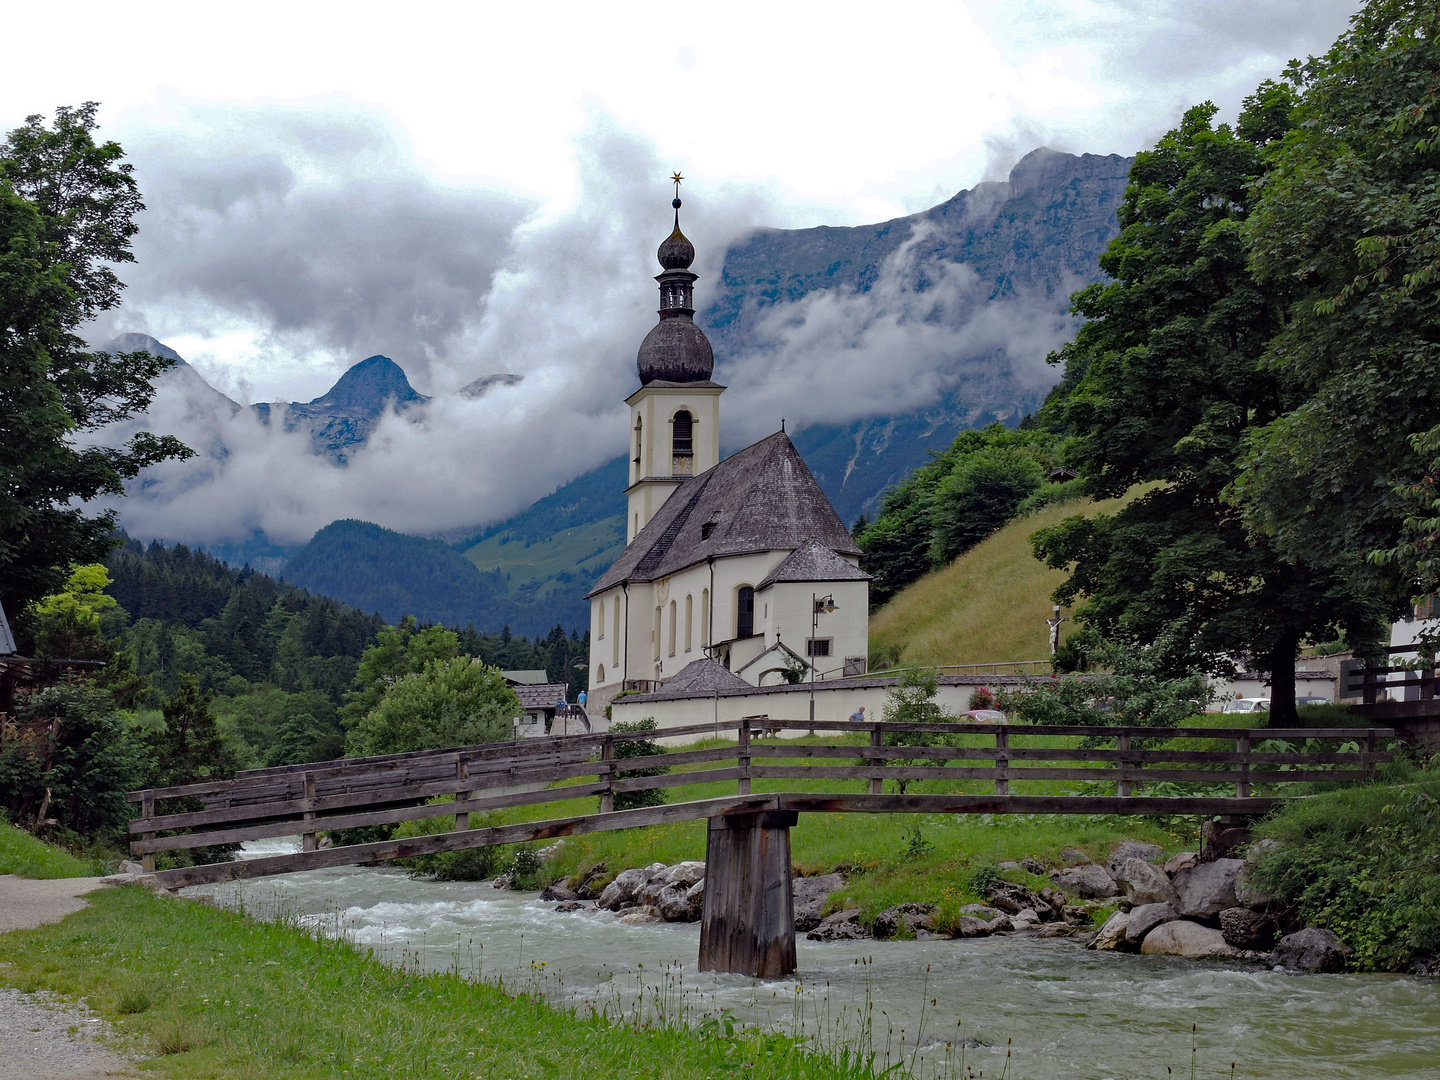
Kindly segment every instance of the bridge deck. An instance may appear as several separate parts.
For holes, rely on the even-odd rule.
[[[766,719],[731,725],[701,725],[650,732],[579,735],[248,771],[233,779],[131,793],[142,814],[131,822],[132,851],[153,868],[154,854],[301,833],[305,850],[293,854],[164,870],[156,875],[168,888],[727,815],[773,810],[818,813],[1024,813],[1253,816],[1265,814],[1299,782],[1365,780],[1392,755],[1380,745],[1395,734],[1389,728],[1343,729],[1048,727],[1008,724],[908,724],[816,722],[817,731],[840,733],[847,741],[813,744],[753,738],[756,731],[809,730],[809,721],[783,722]],[[453,816],[451,831],[404,839],[319,847],[321,832]],[[734,739],[719,746],[675,750],[661,760],[674,771],[658,776],[633,775],[655,759],[615,758],[617,742],[708,736]],[[733,782],[736,794],[631,810],[612,810],[616,793]],[[599,811],[471,829],[471,815],[598,797]],[[967,787],[987,782],[991,792],[883,793],[886,779],[901,787],[917,780]],[[1114,795],[1056,793],[1055,781],[1113,784]],[[1144,785],[1161,781],[1203,788],[1194,795],[1142,795]],[[791,782],[842,790],[751,792],[755,783]],[[1295,742],[1317,738],[1337,745],[1295,749]],[[1234,785],[1235,796],[1215,796],[1218,785]],[[940,744],[895,746],[897,739]]]

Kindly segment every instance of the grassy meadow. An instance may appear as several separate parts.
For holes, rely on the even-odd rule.
[[[29,833],[0,819],[0,874],[11,874],[26,878],[49,879],[102,875],[109,871],[105,865],[94,860],[83,860],[58,847],[44,843]]]
[[[944,567],[911,584],[870,617],[870,652],[892,651],[901,667],[991,663],[1049,658],[1046,621],[1052,614],[1051,594],[1066,578],[1065,572],[1050,569],[1033,556],[1029,535],[1079,513],[1087,516],[1119,510],[1129,497],[1099,502],[1083,501],[1059,504],[1009,524]],[[1062,638],[1074,628],[1072,622],[1062,625]]]

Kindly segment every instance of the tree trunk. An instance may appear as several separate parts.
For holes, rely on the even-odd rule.
[[[1295,663],[1299,647],[1299,634],[1293,631],[1285,631],[1276,642],[1269,659],[1271,692],[1271,702],[1268,726],[1281,728],[1298,726],[1298,718],[1295,701]]]

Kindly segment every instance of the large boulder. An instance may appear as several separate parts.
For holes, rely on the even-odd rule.
[[[1227,943],[1241,949],[1264,951],[1274,943],[1277,927],[1274,919],[1267,914],[1255,911],[1247,907],[1233,907],[1221,912],[1219,918],[1221,931]]]
[[[1156,845],[1132,840],[1124,840],[1113,848],[1106,862],[1106,868],[1112,877],[1118,879],[1120,870],[1129,859],[1134,858],[1152,864],[1163,855],[1163,849]]]
[[[1182,852],[1170,857],[1163,865],[1163,869],[1166,874],[1172,877],[1184,870],[1189,869],[1198,864],[1200,858],[1198,852]]]
[[[1079,865],[1051,871],[1049,877],[1056,886],[1067,893],[1087,898],[1099,898],[1115,896],[1120,892],[1115,882],[1103,867],[1092,864]]]
[[[640,925],[658,923],[664,921],[662,915],[658,909],[652,906],[645,905],[631,908],[618,917],[618,922],[629,925]]]
[[[1440,957],[1429,957],[1427,958],[1419,958],[1413,961],[1409,969],[1410,974],[1421,977],[1432,978],[1440,978]]]
[[[844,886],[844,879],[839,873],[811,877],[794,878],[792,884],[792,894],[796,931],[809,931],[819,925],[824,906],[831,894]]]
[[[992,883],[985,888],[986,895],[993,906],[1011,914],[1027,909],[1035,910],[1044,907],[1048,909],[1049,905],[1030,889],[1015,883],[1001,880]]]
[[[1177,898],[1170,879],[1161,868],[1139,858],[1131,857],[1123,862],[1112,875],[1117,884],[1123,889],[1126,899],[1135,907],[1148,905],[1174,903]]]
[[[1009,918],[1002,914],[996,920],[989,920],[964,914],[959,917],[956,933],[957,937],[972,937],[987,936],[1001,929],[1009,929]]]
[[[1236,884],[1237,898],[1242,905],[1258,909],[1267,908],[1274,904],[1276,898],[1273,894],[1259,885],[1256,880],[1258,865],[1266,856],[1280,846],[1280,842],[1269,837],[1258,841],[1251,845],[1244,860],[1244,865]]]
[[[1146,935],[1139,950],[1145,955],[1163,955],[1196,958],[1233,955],[1233,950],[1225,941],[1220,931],[1190,921],[1179,920],[1161,923]]]
[[[872,925],[872,933],[877,938],[886,939],[894,937],[901,932],[902,927],[912,935],[917,935],[921,932],[935,933],[935,915],[939,908],[932,903],[912,903],[898,905],[887,909],[877,915]]]
[[[961,907],[959,912],[963,916],[969,916],[988,922],[1007,917],[1004,912],[995,907],[979,904],[969,904]]]
[[[615,877],[599,896],[598,901],[600,907],[607,910],[615,911],[624,906],[634,904],[639,893],[649,882],[655,870],[635,868],[623,871]]]
[[[1239,906],[1235,887],[1243,862],[1237,859],[1222,858],[1209,862],[1200,862],[1177,873],[1173,879],[1173,885],[1179,900],[1177,907],[1183,917],[1214,919],[1225,909]]]
[[[703,908],[703,889],[695,899],[689,895],[689,889],[673,885],[665,888],[658,897],[655,905],[666,922],[694,922],[700,919]]]
[[[830,941],[871,939],[872,935],[859,923],[860,909],[856,908],[836,913],[826,918],[805,936],[810,940],[826,942]]]
[[[701,861],[684,861],[668,867],[656,875],[656,879],[669,886],[677,887],[684,890],[702,880],[705,875],[705,863]]]
[[[1086,947],[1098,950],[1115,950],[1123,948],[1126,943],[1126,931],[1130,915],[1124,912],[1117,912],[1111,916],[1090,941]]]
[[[552,884],[541,892],[539,899],[543,901],[569,902],[577,900],[578,896],[576,892],[562,885]]]
[[[1125,929],[1125,944],[1138,948],[1148,934],[1158,926],[1178,920],[1180,915],[1172,903],[1150,903],[1131,909]]]
[[[1294,970],[1316,973],[1338,972],[1343,970],[1353,953],[1353,949],[1346,945],[1330,929],[1306,928],[1281,938],[1272,952],[1271,959],[1278,966]]]

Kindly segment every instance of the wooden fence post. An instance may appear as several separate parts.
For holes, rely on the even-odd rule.
[[[1364,745],[1363,760],[1363,767],[1367,780],[1373,780],[1375,768],[1374,763],[1374,755],[1376,751],[1376,736],[1372,733],[1367,733]]]
[[[468,800],[473,793],[462,783],[468,779],[468,763],[457,756],[456,769],[457,788],[456,795],[457,802]],[[468,831],[470,824],[470,816],[468,812],[460,812],[455,815],[455,831]]]
[[[1248,731],[1242,734],[1237,735],[1236,740],[1237,753],[1242,755],[1242,760],[1239,764],[1238,769],[1240,776],[1236,784],[1237,797],[1244,798],[1252,797],[1252,789],[1249,777],[1250,771],[1251,738]]]
[[[750,767],[751,763],[750,751],[751,721],[747,718],[742,718],[739,724],[738,737],[737,763],[742,775],[738,778],[738,795],[749,795],[751,791]]]
[[[1363,673],[1362,696],[1362,703],[1367,705],[1376,704],[1378,678],[1374,667],[1368,661],[1364,663]]]
[[[995,766],[996,772],[994,792],[997,796],[1009,796],[1009,743],[1008,732],[1002,729],[995,732],[996,746]]]
[[[877,748],[883,747],[883,731],[876,725],[871,727],[870,738],[870,746]],[[872,777],[869,782],[869,793],[875,795],[883,794],[883,778]],[[881,763],[883,759],[871,758],[868,764],[875,765]]]
[[[315,851],[317,847],[317,837],[312,825],[315,820],[314,804],[315,794],[314,774],[307,771],[304,775],[303,818],[309,827],[302,835],[302,851]]]
[[[615,777],[615,770],[614,766],[615,752],[613,735],[606,733],[602,748],[600,772],[608,788],[600,794],[600,813],[612,813],[614,809],[614,796],[613,785]]]
[[[1117,794],[1121,797],[1129,797],[1132,793],[1131,782],[1129,773],[1130,763],[1126,755],[1131,749],[1131,736],[1127,729],[1117,736],[1117,750],[1119,754],[1117,766],[1121,772],[1117,784]]]
[[[142,794],[141,811],[141,819],[154,819],[154,800],[152,791],[148,790]],[[142,855],[142,867],[145,873],[153,873],[155,869],[155,858],[153,852],[147,852]],[[156,833],[152,832],[142,833],[142,841],[154,841]]]

